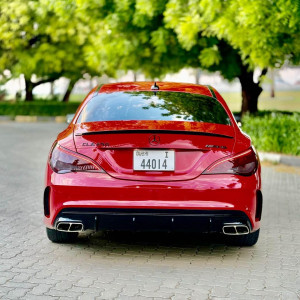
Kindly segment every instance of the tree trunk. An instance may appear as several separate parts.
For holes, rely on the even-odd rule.
[[[201,72],[200,68],[197,68],[195,71],[195,84],[200,84],[200,80]]]
[[[274,69],[272,69],[271,72],[271,77],[270,75],[271,79],[271,89],[270,94],[271,98],[274,98],[275,96],[275,82],[274,73]]]
[[[25,101],[32,101],[34,100],[33,93],[33,89],[37,86],[48,82],[52,82],[58,79],[61,76],[56,74],[55,76],[48,78],[39,80],[38,82],[32,82],[30,78],[26,78],[25,76],[25,86],[26,92]]]
[[[31,81],[30,79],[26,78],[25,79],[25,91],[26,89],[25,101],[33,101],[33,91],[34,85]]]
[[[18,81],[19,85],[19,89],[18,92],[19,92],[21,96],[22,94],[22,84],[23,80],[22,82],[22,76],[20,75],[18,79],[19,83]]]
[[[50,83],[50,96],[52,100],[54,97],[54,81]]]
[[[257,113],[258,109],[258,98],[262,91],[263,90],[261,86],[260,87],[260,82],[261,76],[266,74],[267,70],[265,69],[263,70],[257,83],[254,82],[253,77],[254,71],[249,71],[247,67],[243,65],[241,74],[239,77],[242,89],[242,102],[241,115],[242,115],[248,112],[251,114]]]
[[[135,71],[133,71],[133,81],[136,82],[137,80],[137,72]]]
[[[69,100],[70,95],[77,81],[78,80],[73,80],[71,79],[70,81],[67,89],[62,100],[62,102],[68,102]]]

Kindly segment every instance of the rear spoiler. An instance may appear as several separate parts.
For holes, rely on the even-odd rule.
[[[140,129],[142,130],[122,130],[104,131],[95,131],[80,133],[74,134],[77,136],[93,135],[108,134],[143,134],[147,133],[154,134],[152,133],[171,134],[194,135],[205,136],[211,136],[216,137],[233,139],[233,137],[231,136],[220,134],[205,132],[190,131],[174,130],[146,130]]]

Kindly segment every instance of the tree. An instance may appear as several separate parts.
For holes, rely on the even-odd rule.
[[[141,70],[151,78],[159,77],[168,72],[175,72],[185,66],[206,69],[210,71],[219,71],[224,78],[231,80],[238,78],[242,88],[242,112],[256,113],[258,104],[258,98],[262,91],[261,83],[269,67],[278,67],[288,60],[295,64],[299,59],[299,8],[297,1],[267,0],[250,1],[246,0],[229,1],[215,0],[159,0],[155,1],[137,0],[115,1],[105,1],[100,5],[95,1],[91,4],[93,8],[91,17],[97,28],[92,47],[98,50],[93,57],[95,64],[109,64],[111,68],[130,69],[136,71]],[[257,81],[254,81],[254,71],[260,67],[260,74]]]
[[[220,70],[222,75],[229,80],[233,78],[232,70],[235,77],[239,78],[242,88],[242,113],[248,112],[253,113],[257,112],[257,103],[259,95],[262,91],[261,82],[262,77],[266,74],[269,67],[279,67],[285,62],[298,63],[300,58],[300,5],[299,1],[289,0],[258,0],[254,1],[244,0],[229,0],[225,1],[219,0],[170,0],[164,14],[167,27],[174,29],[183,47],[189,49],[202,42],[202,37],[216,37],[218,41],[214,44],[202,50],[199,54],[200,64],[208,69]],[[254,70],[259,67],[262,71],[257,82],[254,82],[253,76]],[[223,50],[224,43],[229,52]]]
[[[70,78],[70,86],[66,94],[66,100],[73,85],[84,73],[115,75],[118,70],[131,70],[135,72],[142,72],[151,79],[160,77],[169,72],[175,72],[186,66],[220,72],[228,80],[239,79],[242,87],[242,112],[257,112],[257,99],[262,91],[261,82],[269,67],[278,67],[287,60],[296,63],[299,59],[299,1],[287,0],[226,0],[158,0],[154,1],[142,0],[24,0],[0,0],[0,71],[8,67],[16,77],[21,73],[25,75],[27,90],[27,99],[32,99],[32,90],[37,84],[52,81],[61,76]],[[254,69],[260,67],[261,73],[256,83],[253,78]]]
[[[8,1],[4,0],[0,0],[0,39],[1,43],[0,60],[0,70],[9,69],[15,77],[24,74],[26,90],[26,101],[33,101],[33,89],[37,86],[44,83],[54,81],[62,76],[64,76],[70,79],[70,83],[63,100],[67,101],[72,89],[76,82],[85,73],[95,74],[94,69],[88,67],[84,53],[90,32],[88,23],[76,18],[77,5],[75,0],[69,0],[65,1],[61,0],[12,0]]]
[[[113,71],[121,70],[139,72],[144,73],[146,77],[153,79],[161,77],[169,72],[176,72],[188,65],[192,65],[193,56],[181,46],[173,30],[165,27],[163,16],[165,8],[166,0],[149,1],[138,1],[132,0],[120,1],[114,0],[101,2],[94,0],[87,2],[81,2],[78,11],[83,14],[89,13],[89,17],[92,25],[93,35],[89,51],[87,51],[88,58],[89,63],[97,66],[101,70],[105,70],[109,75],[114,76],[117,74]],[[199,65],[198,61],[195,65]]]
[[[235,1],[209,0],[164,0],[150,1],[144,0],[104,1],[100,3],[94,0],[88,3],[81,2],[85,9],[89,10],[93,25],[97,30],[91,47],[98,50],[92,58],[93,63],[109,69],[117,69],[141,71],[151,78],[160,77],[169,72],[176,72],[181,68],[187,66],[215,71],[219,71],[224,78],[231,80],[238,78],[242,88],[242,113],[249,112],[254,114],[257,110],[258,98],[262,91],[261,82],[267,72],[268,67],[278,67],[287,59],[295,63],[298,59],[299,54],[298,23],[298,8],[295,1],[290,0],[285,8],[286,1],[264,0],[253,1],[239,0]],[[259,67],[261,71],[258,81],[253,80],[254,71]],[[284,28],[280,25],[285,19]]]

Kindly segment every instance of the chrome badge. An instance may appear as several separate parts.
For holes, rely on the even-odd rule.
[[[160,144],[160,137],[157,135],[152,135],[149,137],[149,141],[150,145],[156,146]]]

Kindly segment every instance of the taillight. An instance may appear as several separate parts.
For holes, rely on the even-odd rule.
[[[60,174],[64,173],[75,172],[97,172],[104,173],[104,170],[100,167],[91,159],[87,157],[62,147],[57,144],[53,149],[50,155],[49,159],[50,165],[53,171]]]
[[[255,173],[257,169],[258,165],[258,158],[253,148],[251,146],[247,151],[237,154],[233,156],[221,159],[217,161],[208,167],[202,174],[234,174],[238,175],[249,176]]]

